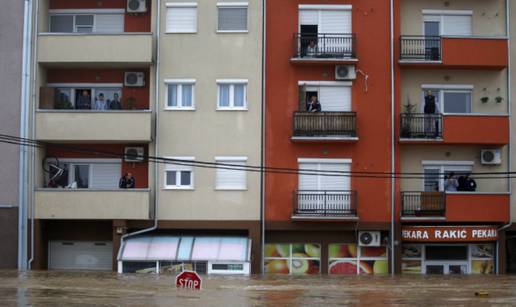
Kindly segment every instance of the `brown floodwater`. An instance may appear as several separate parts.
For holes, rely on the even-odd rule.
[[[174,285],[175,276],[170,275],[101,273],[87,272],[37,272],[19,273],[15,271],[0,271],[0,305],[5,306],[149,306],[159,305],[166,306],[320,306],[351,305],[378,306],[383,305],[410,306],[440,306],[444,305],[463,306],[473,306],[490,305],[511,306],[516,305],[516,276],[416,276],[380,277],[358,276],[349,277],[317,276],[313,277],[267,276],[237,277],[203,276],[203,289],[199,291],[176,289]],[[489,296],[483,297],[474,296],[477,291],[486,291]]]

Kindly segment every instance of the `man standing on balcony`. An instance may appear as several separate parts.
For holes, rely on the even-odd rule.
[[[83,90],[82,93],[83,94],[79,96],[76,102],[76,109],[91,109],[91,97],[88,91],[87,90]]]
[[[104,99],[104,97],[103,93],[101,93],[98,95],[98,99],[95,102],[95,110],[107,110],[107,103]]]
[[[424,114],[424,129],[425,137],[437,137],[439,129],[439,124],[437,119],[435,115],[440,113],[436,99],[431,90],[428,90],[424,98],[424,104],[423,108]]]

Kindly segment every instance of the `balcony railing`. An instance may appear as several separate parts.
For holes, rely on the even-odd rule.
[[[331,136],[356,137],[356,112],[294,112],[293,132],[293,136],[302,137],[322,137]]]
[[[409,60],[432,61],[441,61],[442,40],[440,36],[401,36],[400,41],[400,60]]]
[[[336,191],[314,190],[302,190],[294,192],[294,210],[293,215],[300,217],[357,217],[357,191]]]
[[[294,58],[304,58],[308,59],[312,58],[317,59],[329,59],[352,58],[356,58],[355,47],[355,34],[327,34],[323,33],[315,34],[306,34],[296,33],[294,36]]]
[[[402,210],[402,217],[423,217],[427,216],[434,217],[444,217],[446,209],[445,193],[441,192],[401,192]]]
[[[405,113],[400,115],[400,137],[412,139],[417,138],[417,139],[424,138],[435,139],[442,138],[443,117],[442,114],[433,114],[411,113]]]

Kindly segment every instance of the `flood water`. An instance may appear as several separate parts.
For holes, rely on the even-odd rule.
[[[270,276],[236,277],[203,276],[203,289],[199,291],[175,289],[174,284],[175,275],[156,275],[79,272],[39,272],[19,273],[15,271],[0,271],[0,305],[5,306],[86,306],[241,306],[318,306],[353,305],[376,306],[385,305],[408,306],[440,306],[444,305],[467,306],[497,305],[504,306],[516,305],[516,276],[472,276],[460,277],[424,276],[374,277],[364,276],[342,277],[322,276],[308,277]],[[486,291],[489,295],[485,297],[474,296],[476,291]]]

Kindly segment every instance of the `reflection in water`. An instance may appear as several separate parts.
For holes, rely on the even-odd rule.
[[[125,274],[89,272],[64,272],[48,271],[21,273],[14,271],[0,271],[0,295],[3,305],[82,305],[131,305],[144,306],[148,305],[205,306],[303,306],[332,305],[382,305],[386,304],[407,305],[452,305],[491,304],[516,305],[516,276],[400,276],[395,278],[371,276],[254,276],[250,277],[220,276],[205,276],[203,280],[203,290],[199,291],[178,290],[174,288],[174,275],[137,274]],[[473,294],[478,291],[487,291],[490,296],[479,298]]]

